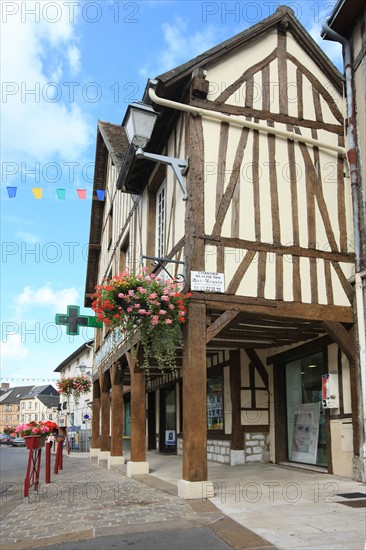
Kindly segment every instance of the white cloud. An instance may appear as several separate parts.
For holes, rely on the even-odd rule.
[[[38,235],[29,232],[21,231],[17,231],[15,235],[16,237],[22,241],[32,244],[39,243],[41,239]]]
[[[3,144],[3,157],[8,156],[11,161],[26,160],[35,156],[40,161],[50,159],[54,154],[70,160],[75,158],[86,150],[93,132],[89,126],[80,104],[73,98],[70,102],[70,88],[56,84],[59,82],[70,81],[70,77],[76,74],[80,67],[81,57],[77,44],[78,38],[75,33],[78,10],[71,17],[63,2],[58,0],[62,16],[57,22],[50,22],[55,16],[55,12],[49,11],[41,14],[38,22],[30,15],[22,22],[21,18],[26,2],[19,2],[20,9],[16,15],[8,16],[6,23],[2,25],[1,55],[2,75],[2,130],[7,139]],[[36,4],[44,6],[41,2],[27,2],[28,11]],[[65,68],[70,68],[71,74],[67,73]],[[75,83],[80,87],[80,82]]]
[[[68,288],[60,290],[54,290],[50,284],[47,284],[37,289],[28,286],[24,287],[22,292],[18,295],[15,301],[16,310],[19,317],[25,309],[31,307],[45,307],[57,312],[66,312],[67,305],[76,304],[79,297],[78,291],[74,288]]]
[[[81,61],[81,53],[79,49],[73,43],[73,45],[69,47],[67,54],[71,72],[74,76],[75,75],[80,71]]]
[[[154,76],[172,69],[180,64],[185,62],[212,47],[218,42],[218,30],[214,26],[209,25],[201,32],[192,33],[189,28],[189,22],[181,17],[175,17],[175,24],[165,23],[161,26],[165,43],[164,47],[154,58],[159,60],[159,64],[151,67],[144,66],[140,71],[141,76]]]
[[[25,346],[20,334],[10,334],[6,336],[6,340],[2,342],[2,349],[1,354],[3,359],[11,358],[15,358],[19,360],[26,358],[29,354],[29,350]]]

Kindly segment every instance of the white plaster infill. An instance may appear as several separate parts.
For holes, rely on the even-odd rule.
[[[110,456],[108,457],[107,468],[111,470],[111,466],[113,466],[125,464],[125,460],[124,456]]]
[[[178,480],[178,497],[189,500],[190,499],[205,499],[214,497],[214,483],[210,481],[203,481],[193,482],[181,479],[182,480]]]
[[[110,456],[110,451],[103,451],[99,450],[98,457],[98,464],[99,464],[101,460],[108,460]]]
[[[90,452],[90,459],[95,458],[97,458],[98,457],[100,452],[100,448],[91,448],[89,452]]]
[[[140,475],[149,474],[149,463],[147,462],[138,462],[128,461],[127,464],[127,477],[131,477],[135,475]]]

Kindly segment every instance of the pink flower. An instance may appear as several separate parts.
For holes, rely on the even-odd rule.
[[[127,309],[128,314],[129,313],[133,311],[133,309],[130,305]]]
[[[168,325],[172,324],[172,320],[168,318],[168,319],[165,320],[165,323]]]
[[[161,295],[161,300],[164,301],[168,301],[170,300],[169,296],[163,295],[162,297]]]
[[[153,300],[157,297],[157,294],[155,293],[151,293],[149,296],[150,299]]]
[[[173,304],[169,304],[168,308],[169,306],[169,309],[175,309],[175,306]]]
[[[152,316],[152,323],[153,325],[157,325],[159,321],[159,319],[157,315],[153,315],[155,316]]]
[[[145,294],[147,291],[146,289],[142,287],[138,287],[137,289],[141,294]]]
[[[147,313],[145,309],[139,309],[138,313],[142,315],[146,314]]]
[[[37,435],[40,433],[40,429],[38,427],[34,427],[32,430],[32,434],[33,432],[36,436]]]
[[[159,313],[161,315],[166,315],[167,312],[164,310],[160,310]]]

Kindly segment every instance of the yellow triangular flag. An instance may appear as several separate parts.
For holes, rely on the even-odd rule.
[[[34,195],[34,198],[39,199],[43,198],[42,197],[42,188],[32,188],[32,191]]]

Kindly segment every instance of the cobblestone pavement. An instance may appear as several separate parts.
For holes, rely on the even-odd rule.
[[[191,528],[196,527],[213,526],[212,531],[220,535],[216,527],[221,525],[222,532],[231,532],[233,526],[237,525],[239,538],[246,534],[253,535],[254,544],[249,547],[262,548],[262,539],[258,537],[228,518],[209,502],[192,502],[192,505],[173,494],[125,476],[123,469],[113,468],[109,470],[86,458],[69,456],[64,458],[64,469],[56,476],[52,476],[52,484],[41,483],[38,494],[30,490],[28,502],[24,502],[21,489],[17,495],[12,495],[13,507],[3,519],[0,533],[3,550],[14,550],[85,539],[90,539],[100,536],[131,533],[146,530],[153,531]],[[234,542],[231,546],[235,548],[244,548],[243,544]],[[223,537],[228,542],[231,537]],[[14,499],[19,497],[18,504]],[[44,479],[42,471],[40,479]]]

